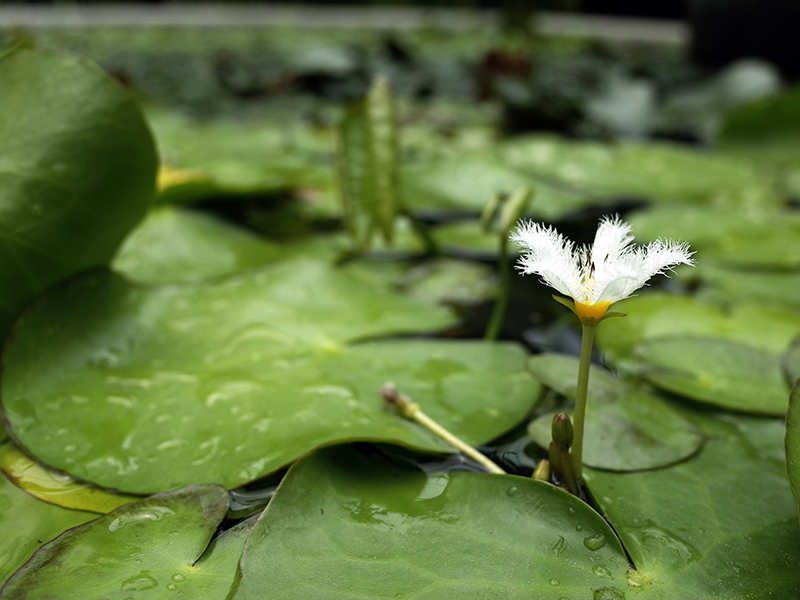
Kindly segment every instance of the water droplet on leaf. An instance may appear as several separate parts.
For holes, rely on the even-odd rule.
[[[592,551],[598,550],[606,544],[606,540],[603,534],[597,534],[599,535],[592,536],[585,538],[583,542],[586,548]]]
[[[154,588],[158,585],[157,581],[149,575],[149,571],[141,571],[140,574],[130,578],[122,582],[121,589],[124,591],[140,591]]]
[[[593,600],[625,600],[625,596],[623,592],[615,588],[604,588],[595,590],[593,596]]]
[[[518,491],[518,487],[514,486],[512,486],[506,492],[508,496],[512,496],[516,495],[519,490]]]
[[[612,578],[611,572],[606,568],[600,565],[597,565],[592,568],[593,573],[599,577],[606,578]]]

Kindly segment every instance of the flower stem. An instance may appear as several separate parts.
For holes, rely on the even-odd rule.
[[[585,415],[588,391],[588,385],[593,344],[597,323],[591,324],[582,320],[582,338],[578,379],[573,417],[574,438],[571,451],[575,477],[579,486],[582,480],[582,459]]]
[[[422,411],[417,403],[413,402],[406,396],[400,393],[391,385],[386,385],[381,388],[380,393],[386,403],[394,407],[401,416],[407,419],[418,423],[453,446],[458,450],[483,466],[491,473],[500,474],[505,474],[505,471],[483,454],[451,433],[428,416]]]
[[[507,235],[504,233],[500,238],[499,256],[500,274],[500,284],[499,295],[495,303],[484,338],[489,341],[495,341],[498,337],[504,321],[509,301],[511,291],[512,275],[512,270],[508,258],[508,250]]]

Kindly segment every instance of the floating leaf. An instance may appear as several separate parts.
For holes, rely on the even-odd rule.
[[[96,518],[98,514],[68,509],[41,501],[15,486],[4,476],[0,474],[0,529],[4,532],[0,539],[0,583],[4,582],[44,543],[59,535],[66,530]]]
[[[789,399],[789,408],[787,413],[786,422],[785,446],[786,450],[786,468],[793,495],[800,513],[800,380],[794,386]]]
[[[107,273],[84,278],[49,295],[22,321],[4,358],[3,406],[15,438],[43,462],[85,480],[134,493],[146,493],[198,482],[212,482],[234,487],[275,470],[316,447],[345,437],[390,440],[434,451],[448,451],[449,446],[382,408],[375,392],[389,380],[422,404],[427,413],[472,443],[485,443],[519,422],[536,398],[538,387],[524,370],[525,352],[516,345],[418,340],[347,344],[370,336],[441,328],[452,321],[444,310],[388,292],[351,272],[336,271],[318,263],[303,261],[280,265],[208,285],[139,289]]]
[[[11,441],[5,441],[0,446],[0,470],[19,487],[41,500],[67,508],[98,513],[107,513],[125,504],[138,500],[137,497],[114,494],[84,483],[75,482],[71,477],[51,471],[32,460],[18,449]]]
[[[0,204],[3,210],[0,263],[0,284],[3,290],[0,306],[0,335],[4,335],[15,317],[35,296],[58,281],[89,268],[106,265],[125,235],[144,215],[154,192],[156,158],[153,141],[140,111],[130,96],[93,66],[75,58],[47,52],[19,50],[0,57],[0,81],[4,90],[0,98],[0,143],[4,151],[0,167]]]
[[[800,89],[794,88],[767,97],[754,100],[729,112],[720,127],[717,135],[716,144],[719,149],[773,164],[800,163]]]
[[[786,411],[788,391],[781,374],[780,356],[749,345],[711,338],[676,337],[672,338],[660,338],[642,342],[634,348],[634,355],[643,363],[641,375],[655,385],[672,392],[698,401],[730,409],[759,414],[783,415]]]
[[[130,598],[159,599],[174,594],[194,598],[222,598],[227,592],[233,579],[244,538],[250,527],[245,525],[225,533],[209,546],[209,542],[228,508],[228,496],[223,487],[207,485],[195,486],[152,496],[139,502],[122,507],[86,525],[68,531],[44,546],[0,589],[0,598],[19,600],[68,597],[118,599]]]
[[[639,238],[646,241],[664,237],[686,241],[705,260],[713,258],[717,263],[744,268],[796,269],[800,267],[800,216],[793,211],[764,210],[750,211],[721,211],[716,207],[658,207],[637,213],[631,219],[631,225]]]
[[[734,158],[715,155],[669,144],[620,143],[616,144],[568,140],[553,136],[529,135],[517,137],[499,147],[501,159],[510,167],[529,173],[550,183],[597,197],[636,198],[668,203],[720,203],[739,206],[773,206],[780,200],[749,163]]]
[[[800,308],[800,271],[773,271],[736,269],[704,263],[695,273],[702,282],[700,297],[722,305],[732,302],[746,301],[750,303],[784,305],[795,309]]]
[[[708,441],[696,457],[667,469],[625,474],[588,470],[584,473],[593,496],[622,539],[637,569],[630,580],[639,584],[634,598],[729,600],[733,599],[792,598],[800,596],[800,537],[798,533],[797,512],[786,479],[782,448],[783,420],[736,416],[712,417],[691,413],[689,417],[700,426]]]
[[[614,310],[628,314],[624,319],[608,319],[597,332],[598,345],[614,363],[621,367],[632,367],[639,359],[634,354],[634,348],[640,343],[666,337],[714,337],[735,342],[745,343],[772,353],[782,353],[800,331],[800,319],[795,311],[766,306],[760,303],[737,303],[728,309],[698,301],[692,298],[661,293],[647,293],[614,304]]]
[[[113,268],[132,280],[152,284],[197,281],[234,273],[272,262],[286,255],[287,250],[247,231],[196,211],[167,206],[153,209],[144,221],[124,242],[113,262]]]
[[[642,389],[615,378],[601,368],[591,367],[584,442],[584,463],[595,468],[620,471],[639,470],[657,468],[681,461],[695,453],[702,446],[703,438],[689,421],[657,397]],[[528,363],[529,368],[540,382],[571,399],[575,397],[578,368],[578,360],[572,357],[550,354],[541,354],[531,358]],[[543,448],[547,448],[551,440],[551,425],[554,413],[546,413],[532,422],[528,430],[531,437]]]
[[[304,598],[439,599],[443,597],[528,599],[535,598],[598,598],[597,590],[626,588],[627,560],[611,528],[584,503],[550,484],[519,477],[462,472],[429,474],[347,447],[336,447],[314,453],[293,467],[249,536],[240,565],[240,577],[231,600]]]

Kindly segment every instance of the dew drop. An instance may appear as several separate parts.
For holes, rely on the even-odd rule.
[[[575,529],[576,529],[577,532],[581,532],[583,528],[581,524],[577,525]]]
[[[615,588],[603,588],[595,590],[593,596],[593,600],[625,600],[625,594],[619,590]]]
[[[606,568],[600,565],[596,565],[591,569],[596,576],[604,578],[612,578],[611,572]]]
[[[576,514],[576,510],[572,507],[570,507],[569,506],[568,511],[569,516],[573,516],[573,518]]]
[[[128,526],[140,523],[144,521],[155,521],[160,520],[165,517],[174,514],[174,511],[166,507],[158,506],[151,506],[135,511],[126,513],[118,517],[108,525],[108,529],[111,533]]]
[[[171,583],[166,585],[166,589],[172,591],[176,590],[177,589],[177,585],[173,583]]]
[[[140,574],[130,578],[122,582],[121,587],[122,591],[140,591],[154,588],[158,585],[157,581],[149,575],[149,571],[142,570]]]
[[[171,578],[172,580],[173,581],[177,583],[181,582],[185,580],[185,576],[179,573],[175,573],[177,574],[173,574]]]
[[[517,486],[511,486],[505,493],[509,496],[513,496],[517,494],[519,490]]]
[[[560,581],[557,579],[554,578],[549,580],[549,584],[552,586],[556,586],[560,585]]]
[[[598,550],[606,544],[606,540],[603,534],[599,534],[597,535],[588,537],[583,540],[583,542],[586,548],[592,551]]]

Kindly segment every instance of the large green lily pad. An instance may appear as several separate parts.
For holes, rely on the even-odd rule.
[[[445,310],[386,291],[368,280],[306,260],[255,271],[213,284],[140,289],[109,273],[84,278],[49,295],[21,321],[4,357],[3,408],[15,439],[46,464],[102,486],[143,494],[203,481],[235,487],[286,465],[313,448],[345,438],[390,440],[433,451],[449,451],[448,446],[422,429],[383,409],[376,391],[390,380],[415,399],[428,414],[471,443],[485,443],[519,422],[535,400],[539,388],[524,369],[525,351],[513,344],[415,340],[352,343],[370,336],[438,329],[452,322]]]
[[[26,565],[13,576],[0,591],[0,598],[19,600],[50,598],[160,599],[172,594],[192,598],[222,598],[227,592],[233,579],[248,525],[228,531],[209,546],[209,542],[228,508],[228,496],[223,487],[206,485],[190,487],[158,495],[121,508],[95,521],[68,531],[41,548]]]
[[[529,135],[517,137],[501,146],[499,150],[504,164],[552,183],[589,194],[593,197],[639,198],[665,203],[711,203],[741,206],[775,205],[780,200],[748,162],[668,144],[621,143],[617,144],[569,140],[553,136]]]
[[[750,345],[772,353],[782,353],[800,332],[800,319],[795,311],[753,302],[739,302],[727,309],[688,297],[659,293],[644,293],[640,296],[621,301],[614,305],[614,310],[628,314],[625,318],[605,320],[598,329],[597,335],[598,345],[616,365],[625,366],[640,359],[634,356],[634,349],[638,344],[665,337],[712,337]]]
[[[786,421],[786,433],[785,437],[786,459],[787,472],[793,494],[800,512],[800,381],[794,387],[790,396],[789,405]]]
[[[584,441],[584,463],[595,468],[619,471],[639,470],[657,468],[681,461],[694,454],[702,446],[703,438],[692,423],[656,396],[644,389],[616,378],[602,368],[592,366],[590,374]],[[528,367],[542,384],[574,400],[579,360],[572,357],[550,354],[533,356],[528,362]],[[547,448],[551,440],[551,425],[554,412],[548,412],[533,421],[528,430],[531,437],[543,448]]]
[[[459,598],[468,599],[499,598],[556,600],[562,598],[623,598],[628,562],[612,530],[597,513],[571,495],[549,484],[519,477],[462,472],[429,474],[350,447],[335,447],[310,455],[292,468],[247,540],[240,565],[240,579],[231,600],[316,598],[424,599]]]
[[[749,345],[711,338],[676,337],[655,339],[638,344],[634,349],[634,354],[643,364],[642,376],[655,385],[672,392],[702,402],[735,410],[759,414],[782,415],[786,413],[789,392],[782,377],[780,356]]]
[[[637,568],[640,592],[628,597],[685,600],[736,600],[788,599],[800,596],[800,535],[796,510],[785,474],[783,451],[783,420],[740,416],[702,415],[692,412],[687,415],[700,426],[708,441],[696,457],[667,469],[625,474],[587,470],[585,476],[594,497],[620,536]]]
[[[702,282],[701,297],[720,304],[745,301],[749,303],[770,304],[779,306],[783,305],[797,309],[800,305],[800,271],[788,271],[776,270],[772,271],[739,269],[709,264],[702,264],[695,273]]]
[[[4,475],[0,474],[0,529],[4,532],[0,539],[0,583],[4,582],[44,543],[61,534],[66,530],[96,518],[98,515],[94,513],[68,509],[41,501],[15,486]]]
[[[200,212],[171,206],[162,206],[151,211],[140,225],[123,243],[112,264],[114,270],[135,281],[153,284],[199,281],[230,274],[276,261],[287,254],[283,248],[252,233]]]
[[[0,57],[0,144],[4,150],[0,162],[0,206],[2,213],[0,268],[0,285],[4,291],[0,300],[0,336],[5,333],[18,313],[38,294],[60,280],[89,268],[106,265],[128,231],[143,217],[154,192],[156,164],[155,146],[143,117],[133,99],[94,66],[77,58],[46,52],[20,50]]]
[[[684,207],[662,206],[639,212],[630,219],[631,225],[639,238],[646,241],[664,237],[688,242],[703,261],[711,258],[722,264],[754,269],[797,269],[800,265],[800,217],[794,211],[780,210],[759,210],[745,211],[721,210],[717,207],[699,206]]]

